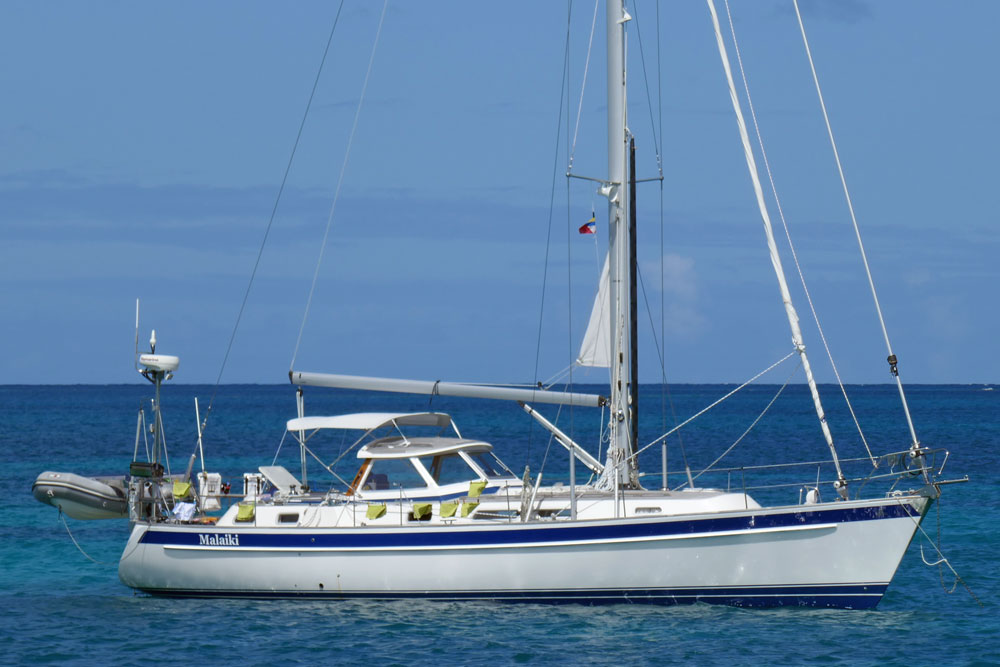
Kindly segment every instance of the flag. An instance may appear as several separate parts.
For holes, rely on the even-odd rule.
[[[594,214],[592,212],[592,216],[589,221],[579,228],[579,234],[595,234],[596,223],[596,219]]]

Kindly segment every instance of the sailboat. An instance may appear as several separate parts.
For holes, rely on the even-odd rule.
[[[764,607],[787,605],[873,609],[882,598],[922,520],[942,490],[933,463],[935,452],[914,440],[909,448],[880,460],[893,462],[889,489],[862,495],[890,476],[879,467],[862,479],[848,478],[838,462],[773,241],[769,242],[793,336],[794,352],[800,356],[836,472],[829,497],[822,498],[819,480],[807,481],[796,501],[763,506],[745,489],[698,488],[692,479],[680,489],[644,489],[638,468],[638,418],[634,147],[626,119],[625,28],[630,19],[622,0],[607,0],[608,171],[599,188],[608,201],[609,248],[603,278],[581,354],[611,368],[607,394],[449,382],[351,376],[292,370],[288,376],[296,389],[298,412],[285,426],[300,447],[301,470],[270,464],[244,476],[243,494],[224,494],[215,475],[200,473],[196,490],[183,479],[167,485],[157,461],[135,465],[124,481],[131,532],[119,563],[120,581],[139,592],[172,597],[371,599],[410,598],[602,603],[627,601],[668,604],[701,602]],[[500,400],[516,403],[570,452],[570,484],[541,485],[542,477],[518,476],[503,462],[491,443],[462,433],[453,416],[439,412],[369,412],[327,416],[306,414],[304,392],[307,386]],[[358,469],[352,479],[335,477],[336,489],[320,491],[307,466],[313,436],[328,432],[351,434]],[[602,462],[535,409],[540,404],[606,409],[607,456]],[[159,392],[167,368],[150,355],[144,370]],[[577,483],[576,465],[586,468],[593,483]]]

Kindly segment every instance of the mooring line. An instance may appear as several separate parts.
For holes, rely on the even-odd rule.
[[[66,520],[61,508],[59,508],[59,517],[64,525],[71,540],[80,552],[82,554],[88,559],[96,564],[103,565],[114,565],[114,563],[98,560],[89,555],[79,544],[73,535]]]
[[[924,557],[921,544],[921,556],[924,563],[930,566],[944,564],[951,570],[957,582],[962,584],[965,589],[981,608],[985,608],[985,606],[972,590],[962,577],[961,577],[921,525],[920,521],[910,515],[911,520],[913,520],[920,531],[937,553],[940,559],[933,563],[928,563]],[[902,507],[904,502],[898,501]]]

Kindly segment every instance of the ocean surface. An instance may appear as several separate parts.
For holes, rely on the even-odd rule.
[[[135,449],[137,409],[149,410],[150,386],[0,386],[0,431],[3,495],[10,501],[0,513],[1,663],[118,664],[401,664],[699,664],[1000,664],[1000,487],[996,479],[1000,449],[1000,393],[982,385],[908,387],[908,398],[921,443],[950,450],[943,478],[969,477],[968,483],[949,485],[923,524],[973,594],[944,567],[926,565],[939,559],[927,539],[918,533],[880,606],[873,611],[784,608],[765,610],[698,605],[673,607],[620,604],[601,606],[514,604],[483,602],[169,600],[137,595],[118,581],[116,564],[128,532],[127,521],[67,521],[72,538],[56,510],[32,499],[31,482],[44,469],[90,475],[124,473]],[[567,454],[514,404],[311,389],[306,391],[306,414],[433,409],[451,413],[464,436],[489,440],[514,472],[542,470],[546,481],[567,479]],[[295,416],[294,388],[288,386],[224,385],[216,393],[204,438],[206,467],[232,479],[275,460],[298,473],[298,451],[283,437],[285,420]],[[772,472],[753,469],[764,463],[825,460],[828,456],[806,388],[793,385],[781,393],[754,429],[718,465],[739,471],[706,474],[699,482],[712,486],[754,485],[754,477],[776,482]],[[684,460],[697,473],[738,440],[776,395],[779,386],[753,386],[700,418],[667,443],[670,486],[681,483]],[[909,437],[895,385],[847,387],[869,446],[876,454],[907,449]],[[734,388],[722,385],[642,386],[640,440],[645,443]],[[194,398],[198,396],[204,416],[214,387],[166,383],[162,400],[172,470],[182,472],[195,448]],[[836,387],[820,387],[842,458],[866,457],[864,445]],[[594,450],[600,411],[579,409],[558,413],[559,425]],[[647,487],[661,484],[662,452],[658,444],[640,457]],[[751,493],[796,503],[800,487]],[[328,462],[344,451],[341,440],[316,445]],[[829,480],[829,468],[815,463],[804,478]],[[356,462],[350,453],[340,464],[349,476]]]

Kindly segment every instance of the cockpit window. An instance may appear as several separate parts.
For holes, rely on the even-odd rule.
[[[460,482],[467,482],[477,477],[474,471],[457,453],[453,453],[431,457],[422,458],[421,461],[438,485],[445,485]]]
[[[408,459],[375,459],[363,487],[364,490],[386,490],[400,488],[426,488],[427,484]]]

